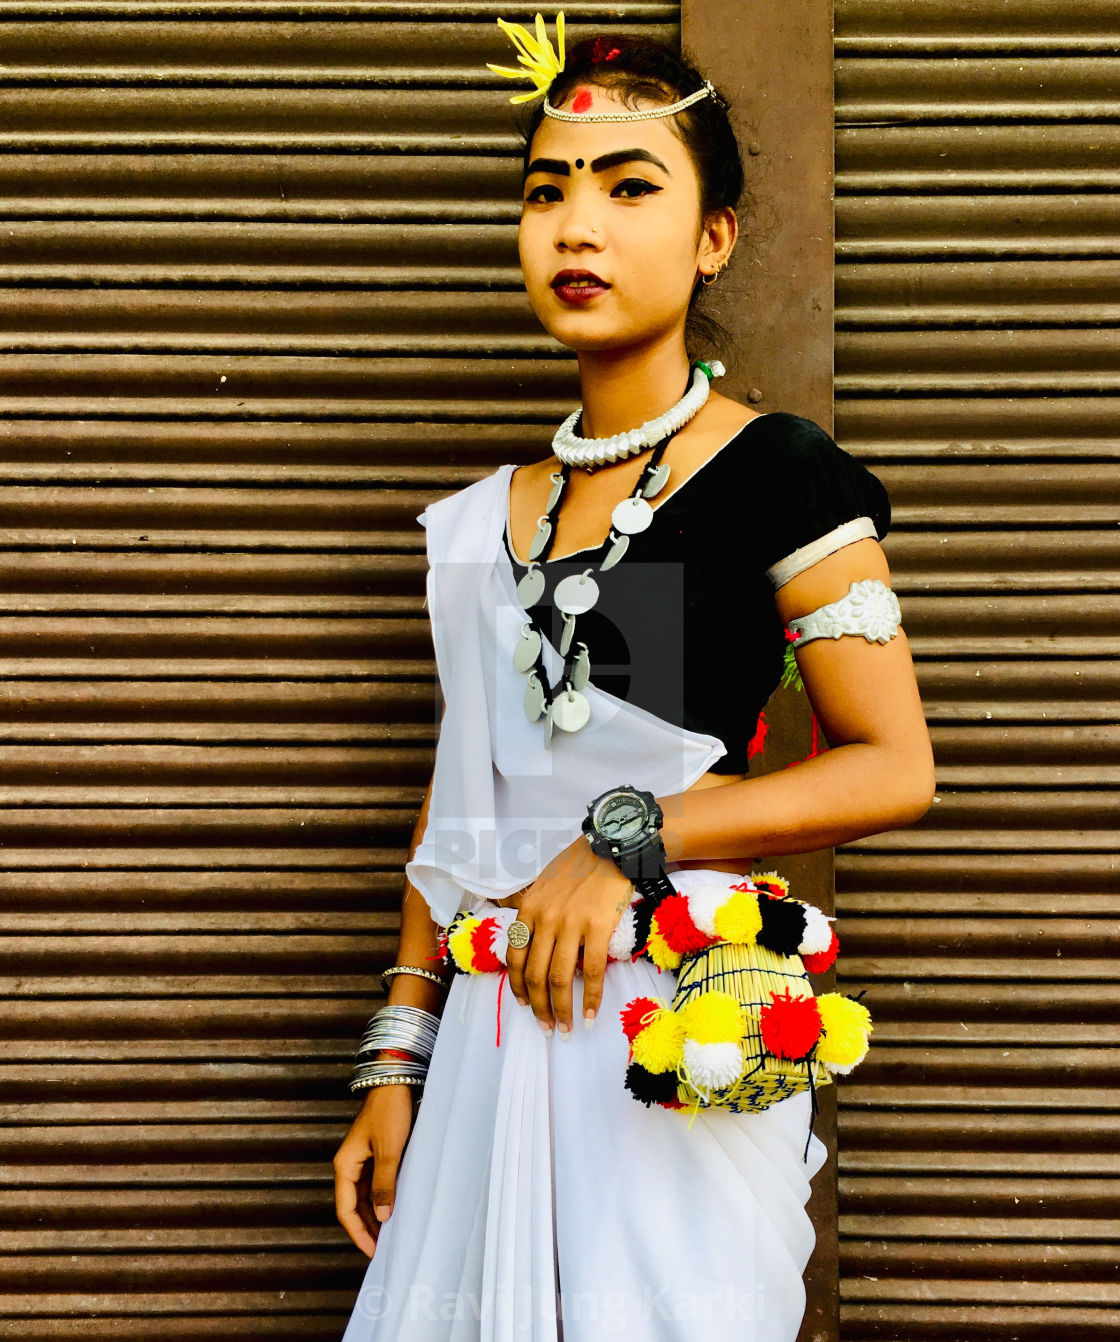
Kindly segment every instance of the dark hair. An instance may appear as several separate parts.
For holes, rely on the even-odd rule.
[[[593,84],[616,92],[625,106],[635,110],[639,97],[662,105],[675,102],[704,87],[705,80],[695,66],[664,43],[643,37],[601,35],[580,41],[566,53],[564,70],[554,78],[546,95],[553,106],[560,106],[579,83]],[[668,119],[669,126],[685,146],[696,169],[700,188],[700,228],[710,214],[726,206],[737,210],[745,195],[744,169],[738,142],[729,119],[727,99],[706,96]],[[711,346],[718,353],[730,336],[724,327],[709,314],[699,310],[707,290],[698,276],[690,299],[685,335],[692,354],[695,346]],[[532,139],[545,117],[542,99],[533,103],[523,127],[523,177],[527,173]]]

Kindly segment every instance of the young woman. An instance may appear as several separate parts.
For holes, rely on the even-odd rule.
[[[657,43],[600,37],[559,55],[528,121],[519,246],[528,299],[546,330],[579,357],[582,417],[559,431],[547,461],[501,470],[426,509],[429,610],[445,707],[435,767],[408,861],[398,965],[388,991],[393,1027],[373,1023],[366,1044],[385,1046],[364,1076],[372,1084],[334,1163],[339,1221],[372,1260],[343,1342],[596,1342],[613,1334],[637,1342],[794,1342],[805,1309],[802,1276],[814,1239],[805,1204],[826,1150],[808,1128],[806,1091],[754,1114],[704,1107],[690,1118],[627,1093],[621,1009],[640,993],[671,1001],[673,976],[640,959],[608,956],[621,919],[661,879],[681,891],[697,880],[742,880],[754,860],[819,849],[915,822],[934,795],[932,755],[905,635],[895,625],[873,637],[852,593],[873,589],[889,604],[889,571],[880,543],[891,516],[883,485],[812,422],[786,411],[761,415],[710,387],[721,367],[694,363],[689,349],[697,299],[732,258],[743,169],[723,100],[694,68]],[[799,672],[831,748],[789,769],[749,778],[746,748],[782,669],[786,625],[827,605],[838,622],[797,650]],[[441,1009],[441,931],[465,908],[503,915],[505,973],[456,974]],[[611,820],[635,805],[660,812],[665,871],[610,855]],[[424,1081],[424,1102],[415,1113],[408,1081]]]

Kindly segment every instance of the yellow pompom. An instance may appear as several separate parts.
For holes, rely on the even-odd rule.
[[[787,898],[789,891],[789,883],[786,878],[781,876],[775,871],[763,873],[754,873],[750,879],[756,884],[765,884],[768,892],[779,898]]]
[[[479,972],[474,969],[474,955],[472,943],[472,934],[482,921],[478,916],[470,916],[462,919],[455,932],[450,934],[447,942],[449,951],[459,968],[467,972]]]
[[[746,1030],[746,1021],[740,1004],[734,996],[721,990],[714,990],[694,996],[678,1013],[678,1017],[682,1022],[685,1035],[691,1040],[699,1044],[709,1044],[737,1042],[743,1038]]]
[[[825,1064],[847,1068],[853,1066],[862,1059],[868,1049],[868,1037],[872,1028],[870,1013],[860,1002],[838,993],[826,993],[817,998],[823,1031],[816,1047],[816,1057]]]
[[[751,943],[763,925],[757,895],[749,891],[736,891],[716,909],[713,921],[717,935],[727,942]]]
[[[670,1009],[661,1009],[635,1037],[632,1043],[632,1058],[648,1071],[654,1073],[663,1073],[676,1069],[682,1057],[684,1040],[684,1029],[679,1019]]]
[[[651,929],[648,951],[650,957],[660,969],[674,971],[680,966],[682,959],[682,954],[672,949],[658,929],[654,919]]]

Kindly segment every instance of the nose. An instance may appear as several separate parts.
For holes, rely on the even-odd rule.
[[[602,243],[602,232],[597,217],[595,204],[588,198],[588,192],[572,192],[557,217],[555,243],[559,251],[600,250]]]

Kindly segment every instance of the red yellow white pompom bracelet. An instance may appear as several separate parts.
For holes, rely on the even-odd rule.
[[[839,942],[830,920],[817,907],[789,898],[787,880],[772,872],[731,884],[708,880],[653,900],[636,899],[619,921],[608,945],[608,962],[643,957],[659,969],[678,974],[672,1003],[645,996],[632,999],[619,1015],[630,1049],[625,1085],[639,1102],[695,1113],[702,1107],[724,1107],[736,1112],[757,1112],[802,1091],[814,1088],[852,1070],[865,1056],[872,1027],[869,1013],[860,1001],[837,992],[815,996],[807,974],[825,972],[837,957]],[[440,940],[451,973],[505,973],[509,926],[517,911],[501,907],[486,917],[460,910]]]

